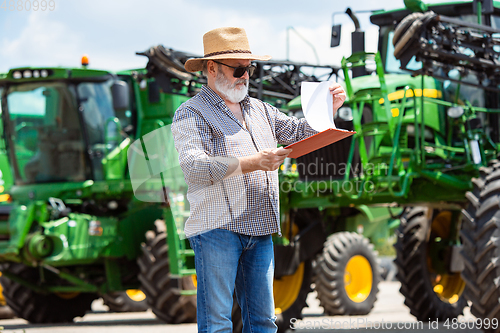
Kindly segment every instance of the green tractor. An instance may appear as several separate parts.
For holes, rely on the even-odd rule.
[[[133,75],[140,75],[143,81],[147,70],[117,73],[79,68],[72,69],[54,68],[25,68],[12,70],[0,76],[3,134],[14,182],[9,191],[13,206],[8,219],[2,221],[0,256],[3,263],[1,280],[7,303],[18,316],[35,323],[72,321],[75,316],[83,316],[94,299],[102,295],[112,310],[130,310],[130,296],[124,297],[124,291],[138,289],[144,285],[157,287],[157,276],[153,274],[151,258],[158,254],[146,232],[156,230],[155,221],[163,218],[165,210],[161,203],[150,204],[135,200],[127,172],[127,150],[132,140],[155,127],[162,121],[168,122],[177,106],[189,97],[184,94],[160,94],[158,90],[141,88]],[[182,320],[171,308],[180,297],[195,305],[193,295],[178,295],[172,300],[165,297],[170,291],[163,283],[153,299],[164,298],[164,305],[157,301],[152,309],[164,313],[171,321]],[[184,320],[194,321],[196,314],[186,307],[184,311],[189,314]],[[171,288],[177,288],[177,280],[171,280]],[[163,100],[154,100],[154,92]],[[53,305],[52,310],[46,307],[47,302]]]
[[[108,306],[110,311],[119,312],[129,312],[146,311],[148,308],[145,299],[145,295],[138,289],[110,293],[102,295],[104,305]],[[8,194],[10,189],[13,184],[13,179],[7,156],[5,147],[1,147],[0,151],[0,219],[3,221],[7,221],[12,207],[11,200],[11,196]],[[5,306],[6,310],[1,310],[4,308],[0,308],[0,313],[6,313],[2,317],[6,317],[9,310],[12,317],[13,315],[11,310],[6,306],[6,302],[2,293],[2,297],[0,300],[0,305]],[[24,121],[21,125],[20,129],[28,125]],[[28,141],[24,144],[29,144],[29,140],[33,138],[25,137]]]
[[[498,232],[498,190],[500,127],[498,115],[500,104],[498,97],[500,78],[498,68],[500,5],[490,1],[469,1],[426,5],[419,1],[406,1],[408,9],[372,12],[371,22],[379,26],[379,48],[377,53],[363,52],[358,21],[353,12],[348,10],[357,27],[353,35],[353,54],[341,61],[348,98],[343,108],[338,110],[337,127],[357,131],[352,137],[300,158],[296,163],[306,167],[282,174],[293,190],[281,194],[282,212],[300,232],[290,244],[297,249],[298,265],[292,261],[282,270],[289,271],[314,259],[315,288],[327,314],[360,314],[359,308],[373,298],[366,291],[376,286],[375,267],[361,249],[342,256],[346,247],[357,248],[352,237],[342,232],[351,219],[359,214],[358,207],[400,207],[395,263],[405,303],[416,318],[423,321],[438,320],[442,322],[460,316],[470,300],[474,316],[498,322],[500,318],[498,286],[500,271],[497,267],[499,248],[496,240]],[[352,265],[369,277],[357,283],[359,298],[352,298],[349,273]],[[332,28],[332,45],[339,44],[340,26]],[[318,255],[318,235],[329,235]],[[300,105],[300,99],[290,104]]]

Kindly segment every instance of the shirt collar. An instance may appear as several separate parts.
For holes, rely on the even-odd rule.
[[[243,110],[248,113],[250,111],[250,107],[251,103],[250,102],[250,98],[248,94],[247,94],[243,100],[240,103],[242,107],[242,111]]]
[[[201,88],[200,93],[201,94],[205,96],[209,101],[210,102],[215,105],[219,104],[224,103],[224,100],[213,90],[207,85],[203,85]]]

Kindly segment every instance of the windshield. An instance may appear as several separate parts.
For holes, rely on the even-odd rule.
[[[102,82],[85,82],[77,84],[77,93],[83,112],[83,120],[88,142],[88,150],[93,172],[94,180],[101,180],[106,178],[104,166],[106,156],[112,152],[131,132],[132,123],[131,121],[131,109],[114,111],[113,102],[113,97],[111,91],[111,87],[114,83],[113,79]]]
[[[102,180],[106,178],[104,166],[107,157],[123,141],[132,126],[130,110],[114,111],[111,89],[114,79],[96,82],[81,82],[75,83],[59,82],[26,83],[8,87],[7,98],[8,124],[10,132],[9,141],[12,148],[11,156],[17,181],[22,184],[33,183],[75,181],[83,181],[87,179]]]
[[[24,183],[68,181],[80,181],[85,180],[84,163],[84,143],[78,118],[77,105],[74,90],[63,83],[33,83],[13,86],[7,90],[7,103],[9,114],[11,147],[17,166],[16,179]]]

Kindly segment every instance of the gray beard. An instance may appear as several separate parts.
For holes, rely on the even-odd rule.
[[[234,84],[231,84],[229,80],[222,72],[219,66],[219,71],[216,78],[215,83],[215,87],[220,94],[227,100],[228,100],[232,103],[238,103],[242,101],[246,96],[248,92],[248,88],[249,84],[248,80],[244,79],[237,79]],[[241,83],[245,83],[245,86],[240,88],[236,85]]]

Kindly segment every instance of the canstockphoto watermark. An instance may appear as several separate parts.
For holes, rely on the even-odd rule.
[[[402,329],[410,329],[415,330],[424,329],[424,324],[422,321],[408,322],[387,322],[382,319],[381,321],[371,321],[365,318],[350,318],[346,319],[328,318],[324,318],[320,320],[299,320],[295,318],[291,318],[289,327],[293,330],[298,329],[358,329],[362,328],[373,329],[384,329],[388,330],[395,329],[401,330]]]

